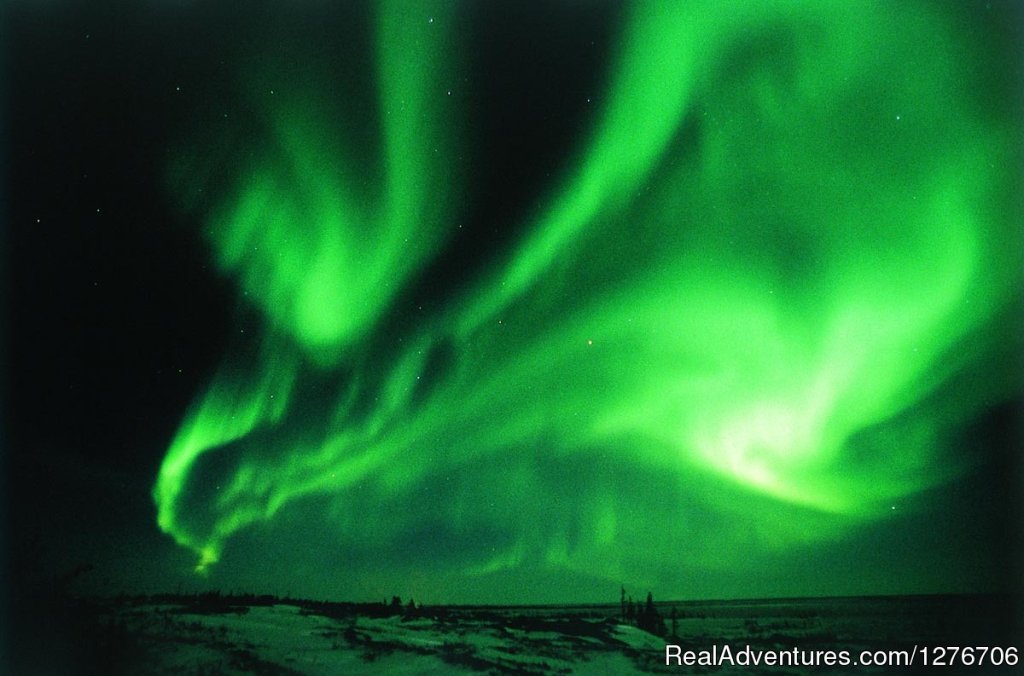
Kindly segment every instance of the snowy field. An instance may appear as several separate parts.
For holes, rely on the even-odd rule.
[[[728,644],[733,648],[861,651],[917,645],[992,644],[1014,634],[1006,619],[1013,610],[1007,599],[988,597],[906,597],[716,602],[686,602],[657,604],[670,636],[662,638],[622,622],[619,606],[498,608],[421,608],[413,612],[377,604],[347,604],[216,596],[139,598],[81,602],[77,610],[88,608],[89,626],[84,629],[95,664],[82,672],[147,674],[336,674],[369,673],[406,674],[451,673],[622,674],[649,672],[736,674],[745,673],[807,673],[791,667],[680,668],[664,666],[666,642],[694,652]],[[859,668],[855,673],[893,673],[892,669]],[[676,608],[675,638],[672,634],[671,609]],[[975,668],[973,674],[1010,672]]]

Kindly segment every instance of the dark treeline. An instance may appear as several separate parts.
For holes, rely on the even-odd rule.
[[[642,630],[661,637],[669,636],[669,632],[664,619],[654,604],[652,593],[648,592],[645,603],[634,602],[631,596],[627,596],[625,588],[623,585],[620,591],[621,622],[635,626]],[[671,636],[676,636],[678,629],[678,614],[674,606],[670,615],[671,623]]]
[[[495,607],[425,606],[410,598],[406,603],[398,596],[376,602],[356,602],[302,599],[266,594],[209,591],[193,593],[162,593],[147,595],[122,595],[112,600],[120,604],[173,606],[173,613],[214,614],[245,614],[250,608],[278,605],[288,605],[296,607],[305,614],[314,614],[337,619],[359,616],[378,618],[399,616],[403,619],[428,618],[442,622],[459,619],[473,619],[504,622],[521,629],[553,630],[551,623],[556,621],[555,617],[540,618],[510,615]],[[619,621],[660,637],[677,636],[678,616],[675,607],[669,616],[670,628],[655,605],[652,593],[648,592],[645,602],[634,601],[622,587],[621,592]],[[574,613],[558,617],[557,621],[573,624],[586,621]]]

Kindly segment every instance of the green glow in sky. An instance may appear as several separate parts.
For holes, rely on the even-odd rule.
[[[329,105],[330,78],[283,81],[271,65],[246,75],[270,139],[256,142],[203,216],[214,260],[264,320],[257,354],[230,356],[188,413],[163,462],[154,492],[160,527],[210,566],[229,553],[233,536],[317,509],[318,541],[383,553],[414,537],[450,579],[528,568],[575,571],[610,580],[667,581],[683,561],[692,568],[752,567],[776,550],[826,543],[910,508],[924,491],[953,483],[979,461],[954,443],[956,432],[986,408],[1020,391],[1019,372],[1000,362],[1024,265],[1013,201],[1019,176],[1020,129],[980,104],[972,55],[979,49],[930,5],[845,3],[637,3],[624,13],[594,112],[563,169],[526,210],[521,234],[491,263],[410,319],[408,299],[430,287],[430,266],[462,228],[473,183],[464,152],[473,141],[471,113],[452,92],[468,79],[468,60],[451,3],[388,2],[378,8],[373,59],[378,99],[354,122]],[[187,205],[195,185],[179,178],[176,185]],[[216,165],[216,142],[197,161]]]

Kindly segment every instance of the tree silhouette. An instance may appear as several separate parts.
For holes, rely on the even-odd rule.
[[[636,623],[637,627],[650,633],[660,636],[665,636],[666,630],[664,621],[660,614],[654,605],[652,593],[650,591],[647,596],[646,602],[642,608],[637,610]]]
[[[645,603],[634,602],[632,596],[627,596],[624,585],[620,585],[620,609],[623,622],[634,625],[640,629],[661,637],[668,636],[668,630],[664,620],[654,603],[653,595],[649,590]],[[672,636],[676,636],[678,629],[678,610],[673,606],[671,615],[672,623]]]

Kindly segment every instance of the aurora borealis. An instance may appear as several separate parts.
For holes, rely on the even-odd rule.
[[[713,566],[750,551],[805,545],[890,517],[925,491],[955,481],[978,461],[951,441],[958,427],[1020,389],[1020,373],[993,358],[1007,342],[1022,269],[1019,223],[1011,209],[1019,181],[1019,127],[986,113],[972,90],[970,44],[929,7],[795,3],[640,3],[623,8],[602,91],[560,172],[525,207],[517,236],[483,269],[463,276],[424,310],[417,291],[430,283],[429,266],[462,226],[473,173],[458,153],[472,137],[452,89],[463,81],[464,61],[453,5],[388,2],[375,13],[373,119],[352,121],[320,99],[328,80],[279,84],[258,103],[266,133],[202,213],[212,255],[262,319],[256,354],[231,356],[189,413],[167,453],[154,491],[161,528],[198,554],[200,570],[219,561],[236,532],[328,504],[321,538],[328,546],[382,548],[434,528],[461,551],[455,566],[466,575],[539,564],[613,579],[665,576],[687,556]],[[182,180],[219,161],[216,140],[200,139],[201,148],[175,169],[185,202],[203,185]],[[631,466],[664,478],[660,492],[623,481]],[[276,81],[272,73],[245,74],[264,92]],[[368,167],[353,159],[354,148],[373,155]]]
[[[97,426],[146,430],[110,436],[153,504],[134,516],[180,555],[152,554],[190,584],[356,599],[401,595],[440,602],[616,601],[620,583],[664,598],[975,591],[998,587],[1008,554],[991,542],[1003,503],[986,503],[985,482],[1020,452],[1017,436],[1003,430],[1021,403],[1024,129],[1006,45],[966,6],[938,3],[699,2],[545,3],[519,8],[440,2],[388,0],[343,8],[261,8],[229,40],[211,27],[192,80],[170,69],[158,103],[167,137],[144,147],[146,168],[190,245],[170,254],[164,300],[129,296],[122,307],[154,306],[166,344],[187,343],[167,372],[195,363],[191,405],[173,397],[132,419],[128,387],[89,406]],[[123,233],[149,227],[125,209]],[[129,195],[135,184],[121,179],[110,193]],[[124,260],[144,259],[126,243]]]

